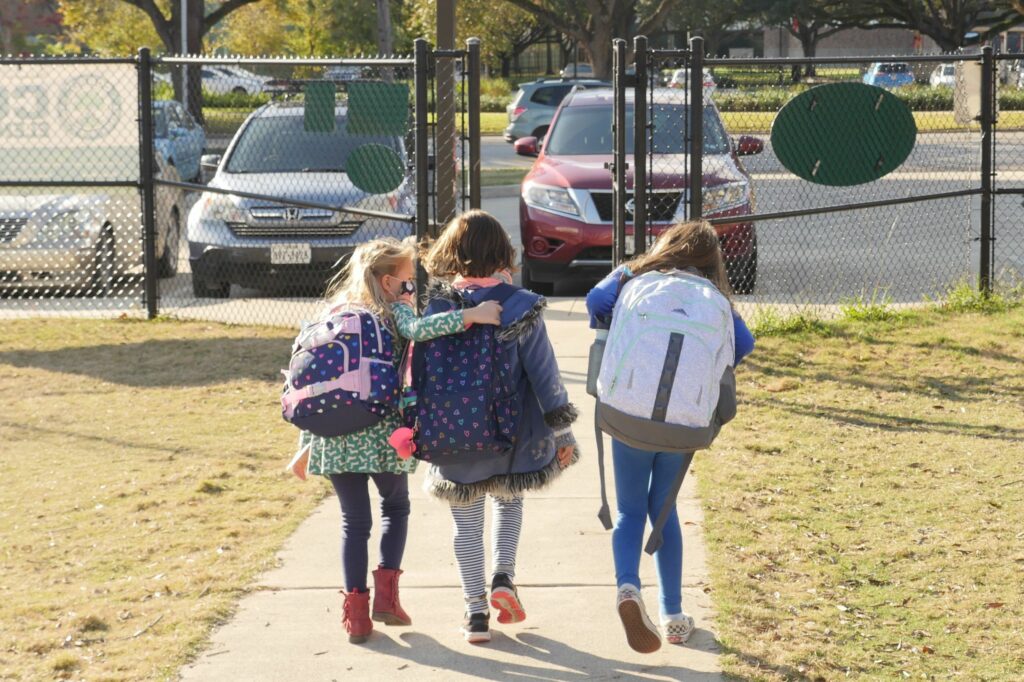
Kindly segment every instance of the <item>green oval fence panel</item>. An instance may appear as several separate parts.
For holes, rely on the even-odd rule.
[[[783,165],[794,174],[813,183],[830,186],[851,186],[877,180],[899,167],[906,159],[915,145],[917,130],[912,113],[905,103],[890,92],[879,87],[858,83],[835,83],[813,87],[791,100],[780,111],[772,124],[771,141],[775,154]]]
[[[392,192],[400,186],[405,176],[405,168],[401,157],[392,149],[384,145],[371,143],[363,145],[353,150],[347,158],[346,168],[349,179],[358,188],[371,194],[384,194]]]

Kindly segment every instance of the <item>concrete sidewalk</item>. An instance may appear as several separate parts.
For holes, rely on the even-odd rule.
[[[401,600],[415,622],[411,628],[394,628],[378,624],[368,644],[349,645],[340,624],[341,613],[338,506],[333,497],[325,501],[289,540],[280,554],[279,568],[261,577],[258,590],[243,598],[234,619],[214,633],[209,648],[180,672],[188,682],[355,680],[529,680],[566,681],[593,679],[640,680],[721,680],[716,641],[713,633],[701,534],[702,515],[694,497],[693,479],[689,476],[680,501],[685,540],[684,567],[684,608],[695,617],[698,629],[685,648],[666,644],[654,655],[638,655],[628,647],[614,608],[615,586],[609,534],[595,517],[599,506],[597,467],[592,421],[593,401],[584,391],[590,333],[581,299],[553,299],[546,319],[566,385],[582,416],[574,430],[585,459],[546,491],[528,496],[516,580],[529,618],[517,626],[500,626],[492,619],[492,643],[484,645],[467,645],[459,633],[464,608],[451,543],[449,508],[427,497],[421,490],[422,470],[410,482],[413,500]],[[645,601],[652,616],[658,615],[654,560],[645,554],[641,564]],[[704,461],[698,457],[693,468],[699,476]],[[371,546],[371,565],[377,559]]]

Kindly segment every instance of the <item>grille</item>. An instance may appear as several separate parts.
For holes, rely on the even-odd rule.
[[[28,222],[28,218],[10,218],[0,217],[0,243],[8,243],[12,241],[19,235],[21,231]]]
[[[654,192],[648,193],[649,210],[648,220],[652,222],[672,222],[675,218],[676,210],[683,193],[679,190],[670,192]],[[601,221],[609,222],[613,221],[613,194],[609,192],[602,192],[592,191],[591,195],[597,209]],[[627,222],[631,222],[631,216],[627,211]],[[629,193],[629,198],[633,197],[633,193]]]
[[[315,239],[325,239],[347,237],[355,233],[362,223],[358,221],[345,221],[332,225],[308,225],[289,223],[276,223],[268,221],[255,225],[249,223],[233,222],[226,223],[233,234],[240,237],[273,237]]]

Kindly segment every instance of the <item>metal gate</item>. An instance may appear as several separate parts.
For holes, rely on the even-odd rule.
[[[0,113],[0,315],[159,314],[237,323],[291,324],[312,314],[326,284],[358,243],[380,236],[429,238],[459,210],[480,205],[479,42],[470,40],[464,49],[438,51],[419,39],[411,56],[346,59],[312,59],[187,56],[152,57],[145,48],[133,59],[63,58],[6,58],[0,61],[5,105]]]
[[[679,220],[705,218],[717,228],[734,292],[744,301],[830,309],[854,302],[914,303],[941,297],[956,283],[967,281],[989,292],[994,286],[1017,286],[1023,271],[1020,209],[995,197],[1022,194],[1024,137],[1018,132],[997,132],[997,94],[1017,109],[1016,85],[999,84],[997,62],[989,47],[979,54],[801,59],[704,59],[702,39],[693,39],[688,50],[653,50],[643,36],[633,43],[634,76],[628,72],[624,40],[614,45],[614,256],[616,264],[645,249],[655,235]],[[827,187],[799,178],[780,164],[773,148],[772,123],[784,104],[814,85],[839,82],[874,82],[880,72],[903,72],[908,83],[932,80],[933,85],[886,86],[909,106],[916,124],[916,144],[903,164],[879,180],[850,187]],[[980,111],[974,120],[960,123],[954,114],[963,90],[935,83],[948,66],[959,73],[970,64],[980,65]],[[1017,233],[1001,243],[996,257],[994,226]],[[1024,119],[1003,110],[1016,129],[1024,128]],[[999,141],[1001,166],[992,162],[998,133],[1006,137]],[[996,169],[1014,185],[996,186]]]

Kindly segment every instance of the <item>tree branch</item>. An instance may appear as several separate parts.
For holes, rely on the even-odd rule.
[[[259,0],[226,0],[213,12],[204,17],[200,34],[201,36],[205,36],[210,29],[226,17],[227,15],[245,5],[258,1]]]
[[[172,21],[165,16],[156,4],[155,0],[123,0],[128,4],[141,10],[149,16],[159,37],[160,37],[168,51],[173,53],[176,49],[173,30]]]
[[[637,30],[637,35],[645,35],[661,27],[667,16],[673,7],[674,3],[672,0],[661,0],[660,4],[646,20],[643,20]]]
[[[567,35],[571,35],[584,42],[588,39],[583,26],[576,27],[571,22],[566,22],[562,16],[546,8],[528,0],[504,0],[507,2],[519,8],[536,16],[545,23]]]

